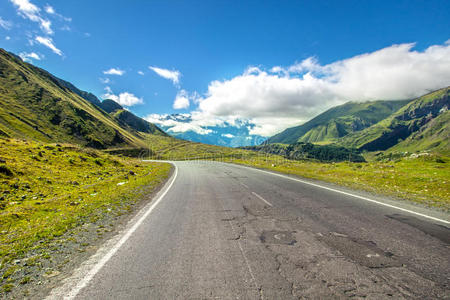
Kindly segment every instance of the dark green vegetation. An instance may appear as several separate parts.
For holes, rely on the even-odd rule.
[[[144,163],[139,160],[108,155],[94,149],[85,149],[72,145],[45,144],[15,140],[0,139],[0,281],[4,292],[19,284],[36,283],[37,278],[32,276],[25,280],[23,269],[31,268],[48,272],[45,267],[51,265],[48,246],[56,239],[60,240],[55,246],[57,250],[65,242],[61,239],[67,233],[86,224],[90,224],[100,219],[129,212],[133,206],[153,191],[169,176],[171,165],[163,163]],[[97,233],[102,234],[101,228]]]
[[[449,113],[448,109],[450,106],[450,88],[446,88],[427,94],[412,101],[387,118],[370,127],[358,132],[346,136],[337,143],[343,146],[358,148],[362,150],[373,151],[385,150],[390,151],[398,150],[402,151],[405,150],[414,152],[424,150],[445,153],[450,153],[450,132]]]
[[[361,103],[347,103],[329,110],[300,126],[289,128],[269,139],[267,143],[284,143],[307,142],[318,144],[333,144],[344,147],[357,149],[361,151],[413,152],[426,151],[448,155],[450,151],[450,128],[449,124],[450,114],[448,110],[450,106],[450,88],[447,87],[410,101],[380,101]]]
[[[280,155],[286,158],[294,160],[315,160],[323,162],[339,162],[343,161],[358,162],[365,162],[365,160],[358,150],[332,145],[316,145],[309,143],[298,142],[290,145],[282,144],[266,144],[258,146],[251,146],[242,148],[244,149]]]
[[[276,143],[291,144],[297,142],[322,143],[331,143],[336,141],[340,138],[350,133],[359,131],[370,126],[387,117],[409,102],[409,100],[404,101],[377,101],[361,103],[349,102],[339,106],[330,109],[307,122],[299,126],[289,128],[278,134],[268,139],[268,143]]]
[[[73,143],[95,148],[125,147],[146,147],[145,139],[147,134],[166,135],[160,129],[122,109],[111,111],[112,116],[102,109],[102,103],[92,94],[79,90],[71,84],[52,75],[46,71],[24,62],[17,57],[0,48],[0,135],[7,137],[22,138],[45,142],[64,142]],[[111,103],[107,102],[105,106],[111,107]]]

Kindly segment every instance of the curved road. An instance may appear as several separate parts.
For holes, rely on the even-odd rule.
[[[109,243],[60,287],[53,290],[49,298],[102,299],[282,299],[366,297],[380,299],[423,298],[450,298],[449,268],[450,264],[450,234],[448,216],[422,210],[418,212],[438,219],[432,219],[408,212],[411,208],[401,204],[405,211],[368,201],[367,197],[383,203],[393,203],[366,195],[352,196],[353,192],[337,192],[335,187],[321,183],[310,184],[240,166],[211,162],[176,162],[176,176],[152,203],[145,207],[130,225],[128,230]]]

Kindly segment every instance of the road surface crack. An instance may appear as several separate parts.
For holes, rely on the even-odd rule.
[[[294,285],[293,281],[289,280],[289,279],[284,273],[282,269],[283,261],[283,260],[289,262],[289,259],[284,256],[281,254],[276,254],[275,259],[277,265],[276,266],[276,270],[280,276],[281,277],[287,282],[289,287],[290,293],[293,297],[295,297],[294,290]],[[272,251],[269,247],[265,247],[270,251]]]

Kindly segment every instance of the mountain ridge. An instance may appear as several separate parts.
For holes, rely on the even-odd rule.
[[[389,101],[374,101],[362,103],[348,102],[344,104],[330,109],[301,125],[287,129],[267,140],[269,144],[279,143],[288,144],[303,143],[330,144],[360,151],[400,151],[407,152],[428,151],[441,152],[445,154],[450,153],[450,113],[448,109],[450,105],[450,87],[445,87],[411,100]]]
[[[315,117],[301,125],[289,128],[269,138],[267,143],[277,143],[292,144],[296,142],[317,143],[331,143],[344,136],[354,131],[358,131],[368,127],[374,124],[388,116],[411,100],[395,101],[377,100],[379,101],[355,102],[347,102],[341,105],[333,107]]]
[[[347,147],[353,147],[361,150],[372,151],[381,151],[405,148],[400,145],[404,140],[408,140],[410,150],[438,150],[446,152],[450,152],[449,122],[440,122],[447,119],[448,111],[450,104],[450,87],[446,87],[429,93],[415,99],[404,106],[387,118],[361,131],[350,134],[342,139],[337,144]],[[412,146],[419,137],[418,133],[425,131],[434,131],[433,126],[440,126],[442,135],[436,140],[434,145],[430,144],[428,149],[421,147],[416,149]],[[439,117],[438,121],[430,122]],[[441,113],[445,116],[440,117]]]
[[[0,135],[7,137],[31,139],[46,142],[67,142],[95,148],[104,148],[129,146],[134,147],[146,147],[145,134],[153,134],[166,135],[162,130],[142,119],[129,113],[127,118],[120,120],[103,110],[101,101],[93,94],[79,89],[69,82],[61,79],[42,69],[26,62],[16,55],[0,48],[0,94],[2,98],[0,105]],[[148,124],[146,130],[142,132],[133,127],[139,119]],[[132,120],[131,125],[126,122]]]

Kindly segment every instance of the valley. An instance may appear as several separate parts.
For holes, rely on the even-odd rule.
[[[84,261],[99,251],[108,240],[121,235],[131,221],[163,191],[168,193],[172,183],[178,184],[179,196],[170,196],[171,202],[182,199],[183,207],[188,208],[198,195],[193,186],[187,188],[192,199],[180,197],[183,189],[175,179],[178,166],[183,169],[185,181],[190,182],[189,171],[218,183],[224,177],[227,185],[233,186],[232,175],[242,166],[288,175],[295,180],[309,180],[314,185],[321,185],[377,199],[394,207],[390,214],[394,216],[397,205],[426,216],[436,215],[445,222],[450,209],[450,139],[449,124],[450,88],[444,88],[414,99],[391,101],[350,102],[331,108],[299,126],[289,128],[265,140],[260,136],[252,136],[254,143],[246,144],[247,131],[234,147],[224,147],[228,143],[208,140],[211,144],[184,140],[141,118],[111,99],[102,100],[4,50],[0,50],[0,222],[1,242],[0,251],[1,297],[44,297]],[[208,206],[216,207],[215,196],[226,197],[225,189],[212,190],[197,182]],[[264,207],[264,213],[294,230],[311,230],[283,220],[285,212],[268,213]],[[251,181],[258,189],[249,193],[266,204],[270,202],[258,194],[264,185]],[[311,205],[310,200],[286,193],[277,205],[284,207],[292,197],[299,197]],[[247,209],[247,204],[240,205],[240,198],[233,197],[238,211]],[[180,215],[186,224],[198,227],[200,223],[187,221],[186,215]],[[253,238],[248,251],[259,249]],[[352,209],[354,215],[363,204],[358,202]],[[441,296],[443,282],[433,292]],[[296,186],[288,185],[292,192],[301,195]],[[206,221],[216,225],[216,219],[203,216]],[[339,197],[331,196],[326,201],[341,201]],[[423,283],[435,277],[426,273]],[[263,284],[269,293],[268,281],[263,278]],[[244,231],[237,240],[248,237]],[[290,264],[278,262],[286,269]],[[198,209],[203,205],[196,203],[193,208]],[[306,216],[298,210],[299,219]],[[248,227],[238,222],[233,226]],[[430,230],[421,223],[421,229]],[[169,210],[161,214],[176,213]],[[325,294],[331,291],[318,289]],[[261,208],[257,204],[255,214]]]

